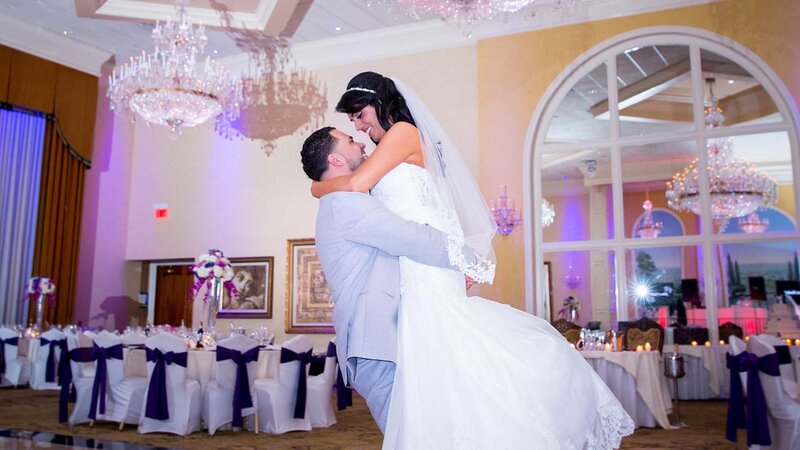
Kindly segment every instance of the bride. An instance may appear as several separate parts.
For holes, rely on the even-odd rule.
[[[466,295],[465,278],[479,282],[492,282],[495,266],[491,241],[496,227],[469,169],[444,131],[418,97],[400,81],[367,71],[354,77],[337,105],[337,111],[347,113],[357,130],[367,133],[377,146],[373,154],[351,175],[314,183],[312,191],[316,198],[336,190],[368,191],[398,216],[436,227],[447,234],[449,259],[461,272],[423,265],[401,257],[401,299],[398,320],[398,355],[394,385],[383,449],[527,449],[532,448],[573,449],[619,447],[622,437],[632,433],[634,425],[615,397],[578,352],[546,321],[503,304]],[[470,248],[474,254],[465,255],[461,248]]]

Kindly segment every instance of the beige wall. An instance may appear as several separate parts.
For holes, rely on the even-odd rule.
[[[278,343],[284,339],[287,239],[314,237],[317,200],[310,196],[310,183],[300,165],[299,150],[304,139],[311,132],[305,130],[279,140],[277,148],[270,157],[261,152],[258,141],[226,141],[208,128],[189,130],[177,141],[171,141],[159,130],[138,124],[135,128],[132,152],[127,234],[119,233],[126,243],[127,260],[170,260],[195,257],[210,248],[220,248],[230,257],[274,256],[273,318],[268,320],[243,319],[236,322],[244,327],[266,326],[276,333]],[[465,47],[318,70],[315,74],[327,85],[329,110],[323,123],[341,128],[363,142],[369,142],[365,135],[356,132],[344,115],[332,111],[349,79],[358,72],[371,70],[400,78],[426,100],[444,128],[449,131],[474,171],[478,162],[477,97],[477,63],[475,46]],[[156,202],[169,204],[169,219],[154,219],[153,206]],[[331,336],[318,336],[314,345],[321,348]],[[217,324],[226,330],[228,321],[220,320]]]
[[[581,24],[483,40],[478,43],[478,74],[480,146],[480,184],[485,195],[491,196],[498,184],[507,183],[512,198],[522,198],[523,174],[532,168],[523,167],[526,134],[534,113],[545,92],[560,73],[577,58],[598,44],[617,35],[640,28],[658,26],[692,27],[712,32],[731,39],[746,47],[769,65],[787,88],[795,104],[800,100],[800,47],[793,44],[800,41],[800,8],[795,0],[726,0],[715,3]],[[491,298],[501,299],[521,309],[525,307],[524,279],[525,263],[523,233],[515,232],[497,246],[498,270],[494,286],[482,288],[481,293]]]

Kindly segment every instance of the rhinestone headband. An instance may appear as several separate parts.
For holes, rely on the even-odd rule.
[[[347,88],[346,92],[355,91],[367,92],[368,93],[376,94],[376,91],[375,91],[371,89],[359,87],[353,87],[348,89]]]

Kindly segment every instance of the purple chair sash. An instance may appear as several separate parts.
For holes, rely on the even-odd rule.
[[[792,359],[790,351],[788,346],[784,345],[778,345],[774,346],[776,353],[779,365],[792,364]]]
[[[342,373],[343,372],[336,367],[337,375],[336,387],[337,401],[337,410],[344,410],[348,406],[352,406],[352,389],[346,386]],[[337,357],[337,351],[336,344],[330,341],[326,355],[328,357]]]
[[[312,350],[302,353],[298,353],[286,348],[281,348],[281,357],[280,362],[281,364],[294,361],[299,361],[297,392],[293,417],[296,419],[301,419],[305,418],[305,411],[307,392],[306,366],[311,360]]]
[[[60,348],[62,356],[59,359],[59,365],[58,376],[61,377],[61,366],[64,360],[66,359],[68,364],[68,358],[63,357],[68,352],[66,338],[51,340],[44,338],[40,338],[40,347],[49,346],[47,360],[46,364],[45,381],[51,383],[56,380],[55,348]],[[60,383],[60,377],[59,379],[59,385]]]
[[[0,338],[0,375],[5,374],[6,367],[5,354],[5,346],[6,344],[14,346],[18,346],[18,342],[19,338],[17,337],[11,337],[4,339]]]
[[[88,347],[80,347],[67,352],[62,352],[59,365],[59,377],[61,387],[59,397],[59,422],[64,424],[68,419],[68,402],[75,402],[75,394],[72,373],[70,365],[70,360],[77,362],[90,362],[95,360],[95,355],[94,348]]]
[[[167,393],[166,366],[170,364],[176,364],[182,367],[187,367],[187,352],[168,352],[164,353],[158,348],[152,349],[145,346],[146,356],[147,362],[155,362],[155,366],[152,372],[148,388],[145,415],[148,418],[158,420],[168,420],[170,416],[168,408]]]
[[[735,356],[726,353],[727,366],[730,371],[730,395],[727,418],[726,437],[729,441],[737,442],[736,428],[747,428],[747,445],[771,445],[768,422],[767,418],[768,414],[766,400],[759,375],[759,370],[772,376],[780,376],[777,354],[773,353],[760,358],[749,352],[743,352]],[[747,372],[747,390],[746,415],[743,388],[740,376],[741,372]]]
[[[90,406],[89,418],[93,420],[96,419],[97,413],[105,414],[106,388],[108,383],[107,364],[108,359],[123,360],[123,347],[121,343],[107,348],[94,344],[94,352],[96,363],[96,370],[92,390],[92,394]]]
[[[256,346],[243,353],[237,350],[225,348],[227,347],[217,346],[216,353],[216,358],[217,362],[228,360],[232,360],[237,366],[237,370],[232,403],[232,426],[240,428],[243,426],[242,409],[252,407],[253,405],[251,394],[249,387],[249,376],[246,363],[258,360],[260,347]]]

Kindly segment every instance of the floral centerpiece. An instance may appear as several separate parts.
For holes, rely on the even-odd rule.
[[[44,300],[46,297],[51,307],[54,305],[54,292],[56,287],[54,282],[50,279],[46,277],[34,277],[29,280],[27,286],[27,297],[31,300],[36,299],[36,322],[35,324],[38,329],[42,329]]]
[[[563,300],[562,307],[558,312],[558,315],[566,318],[573,321],[578,319],[581,306],[580,302],[573,297],[570,296]]]
[[[222,288],[226,289],[230,296],[234,297],[238,296],[238,291],[232,281],[234,273],[229,259],[225,257],[221,250],[211,249],[208,252],[197,257],[195,263],[188,267],[194,274],[195,280],[192,286],[192,294],[194,298],[203,286],[207,287],[202,300],[208,304],[208,315],[207,326],[213,328],[217,312],[221,308],[222,298]],[[210,296],[212,301],[208,302]]]

